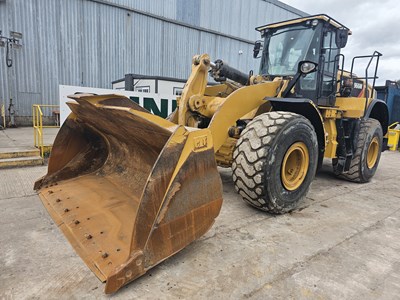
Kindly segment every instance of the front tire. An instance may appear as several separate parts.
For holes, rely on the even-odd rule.
[[[246,202],[259,209],[278,214],[293,210],[305,196],[315,175],[318,162],[318,145],[316,133],[311,123],[304,117],[294,113],[279,111],[261,114],[255,118],[248,124],[238,140],[233,156],[234,161],[232,165],[234,185],[236,189]]]

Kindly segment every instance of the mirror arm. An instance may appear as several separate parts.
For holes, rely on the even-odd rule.
[[[292,78],[288,84],[287,88],[282,92],[282,98],[286,98],[299,79],[302,74],[299,72],[297,72],[295,76]]]

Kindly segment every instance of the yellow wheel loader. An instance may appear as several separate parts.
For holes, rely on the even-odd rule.
[[[240,72],[220,60],[212,62],[207,54],[193,57],[191,74],[179,98],[177,109],[166,119],[153,115],[126,97],[115,95],[74,95],[68,104],[72,112],[61,128],[55,140],[46,175],[35,183],[43,203],[79,255],[100,280],[106,281],[105,292],[111,294],[203,235],[212,225],[220,210],[222,202],[222,186],[217,166],[232,167],[234,186],[246,202],[259,209],[273,213],[284,213],[294,209],[306,195],[317,170],[324,158],[332,158],[334,174],[355,182],[368,182],[376,171],[384,144],[388,125],[388,111],[385,103],[374,98],[374,86],[380,53],[354,58],[351,72],[342,71],[344,59],[339,50],[345,46],[350,32],[348,28],[325,14],[257,27],[264,41],[255,42],[254,57],[261,53],[260,71],[256,74]],[[366,58],[368,63],[364,77],[356,77],[353,72],[354,62]],[[220,84],[208,85],[208,74]],[[375,71],[369,74],[369,66],[375,64]]]

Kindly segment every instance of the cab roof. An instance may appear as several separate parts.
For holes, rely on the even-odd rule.
[[[348,30],[348,34],[351,35],[351,31],[345,26],[331,17],[325,14],[317,14],[319,15],[314,15],[306,17],[303,17],[285,21],[274,23],[269,24],[257,27],[256,28],[257,31],[264,31],[265,29],[276,28],[299,23],[309,20],[319,19],[324,21],[339,29],[346,29]]]

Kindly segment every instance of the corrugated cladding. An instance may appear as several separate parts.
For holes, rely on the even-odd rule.
[[[185,79],[189,74],[192,56],[199,53],[209,53],[213,59],[222,58],[231,65],[244,71],[256,68],[257,62],[252,57],[253,41],[260,37],[254,28],[264,24],[305,15],[306,14],[275,0],[266,1],[258,0],[122,0],[6,0],[0,3],[0,28],[6,36],[11,30],[23,33],[23,49],[12,51],[13,67],[7,68],[5,62],[5,48],[0,48],[0,102],[13,98],[16,106],[18,116],[31,116],[32,103],[58,104],[58,84],[90,86],[110,89],[112,81],[121,78],[128,73],[172,77]]]

